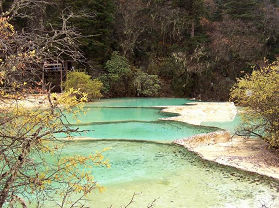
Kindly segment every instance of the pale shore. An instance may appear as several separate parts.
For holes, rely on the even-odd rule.
[[[232,137],[230,133],[226,131],[220,131],[207,134],[196,135],[192,137],[174,141],[175,144],[182,145],[190,151],[197,153],[201,158],[224,165],[234,167],[243,170],[267,176],[279,180],[279,155],[277,151],[270,149],[267,143],[262,140],[255,138],[245,138],[236,136]],[[198,125],[204,122],[213,121],[217,122],[232,121],[237,113],[237,110],[233,103],[211,103],[203,102],[188,106],[174,106],[168,107],[163,110],[165,112],[178,113],[179,116],[168,118],[168,120],[173,120]]]
[[[31,94],[17,100],[10,99],[2,100],[0,103],[0,108],[7,108],[20,107],[29,109],[36,108],[46,108],[50,106],[47,95],[45,94]]]
[[[184,122],[195,125],[201,125],[202,122],[224,122],[233,121],[237,113],[237,109],[234,104],[235,103],[229,102],[198,102],[194,103],[191,103],[184,106],[168,106],[164,109],[161,111],[171,113],[176,113],[180,115],[173,117],[163,119],[165,120],[172,120]]]

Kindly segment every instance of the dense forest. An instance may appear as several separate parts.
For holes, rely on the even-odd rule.
[[[50,4],[40,8],[34,18],[18,17],[13,23],[17,29],[42,28],[55,27],[60,21],[61,14],[74,13],[70,23],[81,35],[79,39],[80,47],[84,57],[80,63],[75,63],[75,69],[87,72],[92,78],[97,79],[103,83],[102,94],[107,97],[132,96],[194,97],[205,100],[228,100],[230,89],[235,82],[237,78],[252,72],[254,68],[259,68],[267,62],[273,62],[279,53],[279,19],[278,0],[174,0],[90,0],[54,0]],[[3,0],[0,8],[3,12],[9,8],[10,0]]]

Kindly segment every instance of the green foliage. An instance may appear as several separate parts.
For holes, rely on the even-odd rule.
[[[242,132],[246,134],[256,135],[261,137],[267,141],[270,145],[275,147],[279,147],[279,61],[272,64],[259,70],[254,70],[251,75],[247,75],[243,78],[239,79],[237,83],[233,88],[231,92],[231,98],[238,104],[247,108],[244,114],[244,123],[242,126]]]
[[[107,70],[112,80],[117,81],[122,78],[126,75],[130,73],[131,71],[128,61],[124,56],[119,55],[119,53],[115,51],[115,52],[112,53],[111,59],[106,62],[106,66],[105,67]]]
[[[120,96],[127,95],[128,91],[128,89],[127,88],[131,81],[132,70],[131,72],[130,66],[127,59],[123,56],[119,55],[119,53],[117,52],[113,52],[110,60],[107,61],[105,67],[108,73],[106,77],[110,90],[111,94],[115,96]]]
[[[235,82],[241,71],[246,71],[252,65],[263,63],[263,57],[267,57],[271,61],[275,60],[279,53],[279,30],[277,26],[279,22],[278,1],[270,0],[263,1],[253,0],[153,0],[149,1],[143,0],[126,1],[102,0],[52,0],[57,4],[50,4],[41,10],[39,15],[34,18],[33,24],[29,24],[30,20],[26,18],[21,18],[16,21],[15,28],[19,28],[30,27],[38,22],[43,25],[40,29],[47,31],[51,26],[56,28],[60,21],[60,14],[75,14],[69,21],[81,35],[79,39],[80,47],[87,61],[86,70],[91,75],[98,77],[104,84],[103,93],[108,96],[134,96],[133,75],[131,68],[139,68],[149,74],[157,74],[163,83],[168,83],[163,88],[172,96],[195,96],[201,94],[207,94],[206,99],[225,100],[228,96],[230,86],[225,83]],[[175,66],[170,61],[168,65],[159,61],[172,59],[173,53],[184,53],[187,66],[182,68]],[[203,57],[195,58],[198,54],[200,47],[206,52],[205,61]],[[3,1],[3,9],[6,10],[11,1]],[[209,78],[201,71],[206,71],[213,75]],[[112,51],[121,51],[122,57],[115,52],[112,56]],[[214,89],[206,86],[210,86],[214,83]],[[158,60],[156,63],[152,63],[153,59]],[[206,85],[200,82],[205,79]],[[179,94],[170,94],[177,91]],[[222,90],[217,89],[222,85]],[[62,58],[68,60],[67,56]],[[28,13],[29,9],[24,13]]]
[[[180,7],[180,8],[184,8],[189,14],[193,16],[192,18],[197,18],[201,15],[204,10],[204,0],[174,0],[174,5]]]
[[[140,70],[137,70],[136,74],[135,72],[135,78],[133,82],[136,91],[136,95],[139,96],[147,96],[149,97],[158,95],[161,88],[160,85],[160,81],[157,75],[150,75]]]
[[[80,91],[87,94],[89,100],[90,100],[102,97],[101,90],[103,86],[102,82],[97,79],[92,80],[91,77],[84,72],[81,72],[76,71],[72,72],[69,72],[67,75],[67,79],[64,85],[66,91],[72,88],[75,89],[80,89]]]
[[[76,21],[75,25],[80,28],[82,33],[84,37],[82,40],[83,46],[82,46],[84,50],[87,57],[92,59],[93,58],[98,62],[102,63],[109,58],[112,48],[113,41],[112,35],[113,31],[114,15],[115,11],[114,0],[108,0],[105,1],[101,0],[88,0],[86,1],[82,0],[80,1],[72,1],[79,6],[79,9],[84,7],[87,11],[89,8],[94,17],[90,18],[81,18]],[[79,4],[75,3],[79,2]]]
[[[231,17],[240,19],[245,20],[252,20],[256,18],[258,14],[257,14],[256,10],[257,6],[257,1],[255,0],[231,0],[224,4],[225,10],[225,12],[231,16]]]

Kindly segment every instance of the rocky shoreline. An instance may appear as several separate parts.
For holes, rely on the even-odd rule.
[[[257,138],[247,138],[236,136],[231,136],[230,132],[226,131],[219,131],[206,134],[202,134],[187,138],[173,141],[173,143],[184,146],[186,148],[190,151],[194,152],[204,159],[224,165],[234,167],[246,171],[255,173],[273,178],[279,181],[279,162],[278,151],[270,149],[267,143]],[[180,115],[178,116],[167,119],[174,120],[197,125],[201,124],[202,122],[213,121],[222,122],[230,120],[232,121],[237,112],[233,103],[208,103],[205,102],[201,103],[196,103],[190,106],[175,106],[167,107],[162,111],[166,112],[176,113]]]

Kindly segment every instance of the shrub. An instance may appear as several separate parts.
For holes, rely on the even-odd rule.
[[[160,81],[157,75],[150,75],[140,70],[138,70],[135,74],[135,78],[133,82],[136,91],[136,95],[139,96],[154,96],[158,95],[161,88],[160,85]]]
[[[117,52],[113,52],[111,59],[106,62],[105,67],[108,72],[106,80],[108,81],[109,89],[110,93],[114,96],[120,96],[127,95],[129,90],[129,86],[131,82],[131,78],[132,72],[129,64],[127,59],[123,56],[119,55],[119,53]]]
[[[121,78],[121,77],[126,75],[130,73],[131,71],[128,61],[124,56],[118,55],[120,54],[116,51],[112,53],[111,59],[106,62],[105,68],[108,70],[109,74],[113,75],[116,80]]]
[[[97,79],[92,80],[90,75],[88,75],[84,72],[83,72],[73,71],[75,72],[70,72],[67,74],[67,78],[65,83],[64,84],[65,90],[69,90],[71,88],[76,89],[80,89],[80,91],[87,94],[88,98],[88,100],[90,100],[102,97],[101,90],[103,86],[102,82]]]
[[[241,128],[241,132],[245,135],[255,135],[260,137],[266,140],[271,146],[275,147],[279,147],[279,62],[276,62],[266,67],[264,67],[259,70],[254,70],[251,75],[248,75],[243,78],[239,79],[231,91],[231,98],[237,103],[245,107],[246,109],[243,117],[244,123]]]

